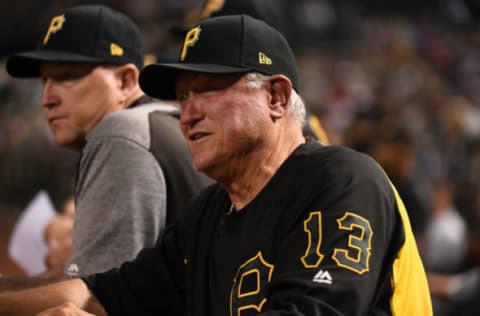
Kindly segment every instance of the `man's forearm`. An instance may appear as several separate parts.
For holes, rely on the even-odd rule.
[[[63,275],[63,271],[56,271],[50,270],[46,272],[35,276],[29,277],[20,277],[4,276],[0,276],[0,293],[10,291],[14,291],[23,290],[36,287],[41,286],[61,281],[64,277]]]
[[[57,306],[67,302],[70,302],[80,307],[88,310],[98,316],[106,315],[104,310],[91,293],[85,283],[80,278],[64,281],[22,291],[10,292],[6,292],[0,295],[0,316],[31,316],[49,308]]]

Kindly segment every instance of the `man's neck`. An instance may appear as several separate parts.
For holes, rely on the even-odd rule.
[[[247,205],[262,191],[284,162],[300,144],[304,143],[304,139],[302,138],[291,142],[273,147],[273,150],[264,150],[255,157],[240,162],[234,167],[236,170],[232,172],[233,176],[226,181],[220,181],[228,192],[232,203],[236,210],[241,210]]]
[[[142,103],[145,103],[141,101],[145,98],[151,99],[151,98],[146,96],[141,90],[137,90],[135,93],[131,94],[127,100],[126,99],[126,104],[128,104],[127,108],[130,108]]]

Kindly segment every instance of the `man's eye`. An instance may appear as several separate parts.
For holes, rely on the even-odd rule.
[[[220,90],[219,88],[214,86],[208,85],[209,86],[205,86],[198,90],[198,93],[204,93],[214,91]]]
[[[80,77],[74,73],[70,71],[65,71],[60,73],[53,77],[57,80],[60,81],[64,81],[74,79],[78,77]]]
[[[178,102],[182,103],[183,102],[187,100],[188,96],[188,94],[186,93],[179,93],[181,94],[177,94],[177,98]]]
[[[55,80],[59,81],[63,81],[74,80],[81,78],[87,75],[88,75],[89,71],[78,71],[66,70],[61,72],[60,72],[54,76],[53,76]]]

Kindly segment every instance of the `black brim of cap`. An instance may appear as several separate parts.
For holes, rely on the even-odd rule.
[[[145,67],[141,72],[139,80],[140,86],[146,94],[152,97],[169,100],[176,99],[175,88],[175,81],[179,72],[184,71],[189,71],[212,74],[227,74],[246,73],[252,70],[248,68],[235,67],[222,65],[212,64],[180,63],[166,63],[164,64],[152,64]]]
[[[42,50],[40,51],[34,51],[13,55],[7,59],[6,66],[6,70],[12,77],[21,78],[32,78],[40,76],[40,67],[42,63],[47,62],[102,62],[102,59],[85,56],[68,52]]]

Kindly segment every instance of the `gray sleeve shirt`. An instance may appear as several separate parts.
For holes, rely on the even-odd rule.
[[[65,268],[65,276],[70,277],[83,276],[102,271],[118,266],[125,261],[133,259],[140,250],[154,245],[161,230],[165,225],[166,217],[166,188],[164,175],[159,164],[149,150],[150,140],[148,121],[148,114],[154,110],[158,110],[158,106],[149,105],[113,113],[104,118],[88,136],[86,146],[82,152],[75,191],[76,197],[76,215],[73,233],[73,253]]]

